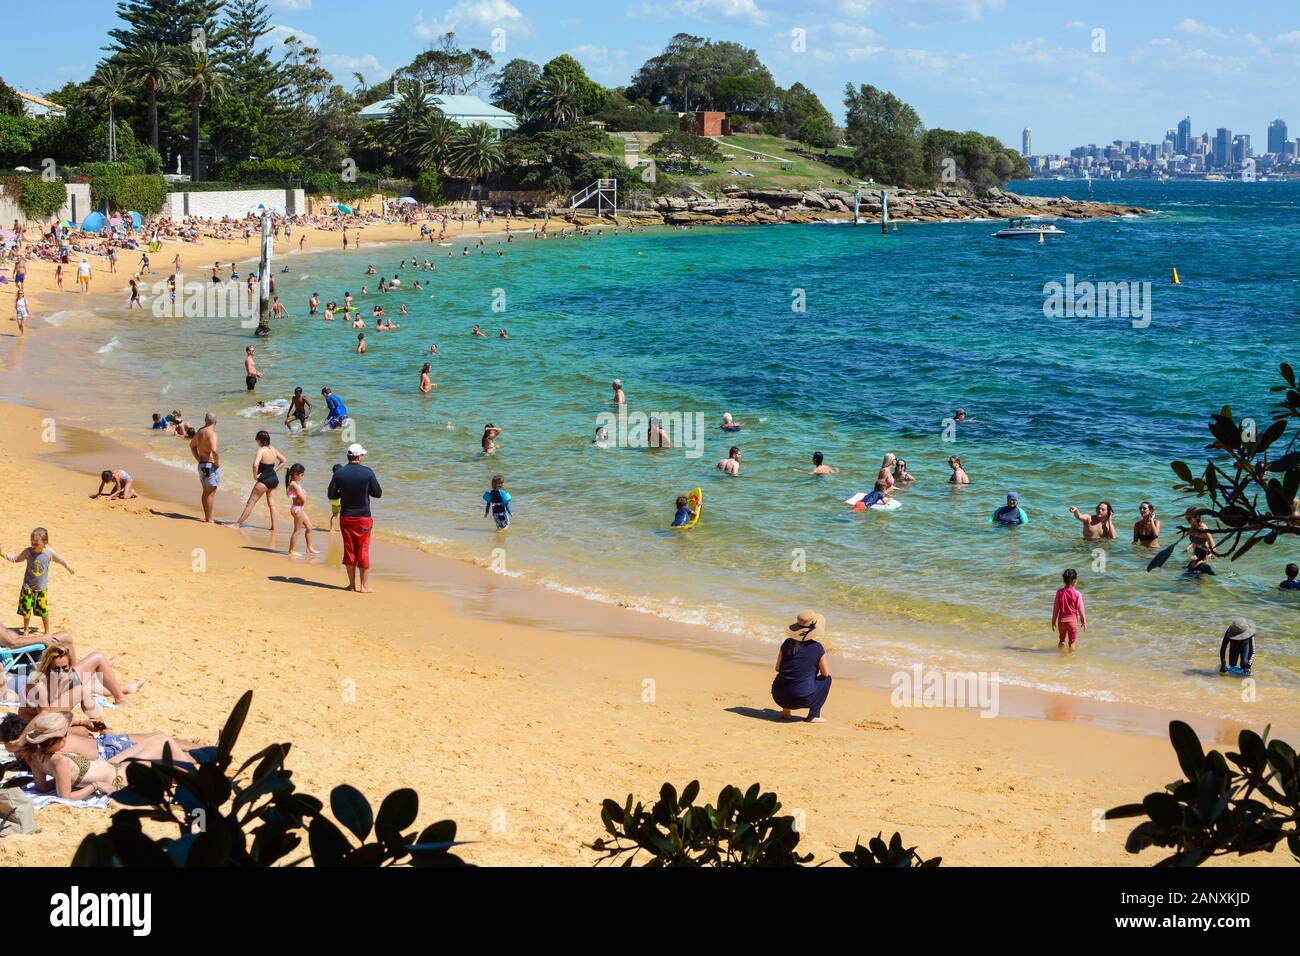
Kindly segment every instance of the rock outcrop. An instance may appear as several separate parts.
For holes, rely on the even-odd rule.
[[[656,196],[649,210],[619,212],[618,219],[644,224],[696,225],[701,224],[759,224],[840,221],[851,218],[853,210],[853,193],[837,189],[748,189],[738,186],[727,189],[723,197],[714,199]],[[1032,197],[995,189],[978,196],[955,191],[921,192],[907,189],[887,188],[890,220],[900,222],[930,222],[983,219],[1003,219],[1020,216],[1068,219],[1099,218],[1151,212],[1145,208],[1056,197]],[[866,221],[879,221],[882,212],[879,190],[859,193],[859,216]],[[551,215],[568,216],[569,210],[555,209]]]

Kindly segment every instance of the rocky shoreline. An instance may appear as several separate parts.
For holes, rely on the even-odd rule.
[[[725,224],[769,224],[851,220],[853,213],[853,193],[841,190],[746,189],[734,186],[721,199],[656,197],[649,210],[620,210],[617,220],[645,224],[688,225]],[[1008,218],[1022,216],[1069,219],[1099,218],[1146,214],[1152,211],[1145,208],[1072,199],[1025,196],[996,189],[979,196],[956,191],[924,192],[886,188],[891,222],[932,222]],[[864,221],[879,222],[882,213],[879,191],[860,193],[859,217]],[[578,215],[588,218],[581,209]]]

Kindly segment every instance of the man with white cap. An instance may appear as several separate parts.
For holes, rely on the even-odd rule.
[[[1219,653],[1220,659],[1219,673],[1227,673],[1230,667],[1239,669],[1242,674],[1250,676],[1254,649],[1254,640],[1256,633],[1256,625],[1247,618],[1237,618],[1232,621],[1226,631],[1222,640]]]
[[[368,452],[358,443],[353,443],[346,449],[348,463],[334,472],[328,487],[327,498],[340,501],[340,527],[344,548],[343,563],[347,570],[349,582],[348,589],[363,593],[370,593],[368,582],[370,564],[369,543],[373,525],[370,506],[370,498],[382,498],[382,490],[373,471],[362,462]]]

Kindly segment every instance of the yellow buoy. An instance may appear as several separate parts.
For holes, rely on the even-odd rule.
[[[1176,267],[1172,267],[1171,276],[1171,283],[1174,285],[1180,285],[1180,280],[1177,269]]]

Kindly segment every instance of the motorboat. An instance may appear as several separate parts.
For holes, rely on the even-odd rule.
[[[994,238],[1011,239],[1040,239],[1047,236],[1061,236],[1066,234],[1054,225],[1046,223],[1031,224],[1026,217],[1014,217],[1009,220],[1008,226],[992,234]]]

